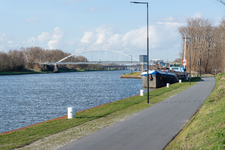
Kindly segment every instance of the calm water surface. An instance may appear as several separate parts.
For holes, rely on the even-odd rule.
[[[22,75],[0,76],[0,133],[23,127],[40,122],[62,116],[67,115],[67,107],[75,107],[76,111],[82,110],[121,99],[135,95],[139,93],[142,86],[140,79],[121,79],[120,77],[123,73],[127,73],[130,71],[95,71],[93,72],[78,72],[70,73],[48,74]]]

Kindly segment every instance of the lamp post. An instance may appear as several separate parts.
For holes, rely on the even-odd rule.
[[[140,4],[146,4],[147,6],[147,103],[149,103],[149,38],[148,23],[148,2],[138,2],[132,1],[129,3]]]
[[[201,58],[199,58],[199,66],[198,64],[199,68],[199,72],[201,78]]]
[[[185,62],[184,62],[183,63],[185,71],[186,71],[186,57],[185,58],[186,52],[186,38],[187,40],[186,35],[184,38],[183,36],[184,42],[184,52],[183,56],[184,54],[183,62],[184,61],[185,61]]]

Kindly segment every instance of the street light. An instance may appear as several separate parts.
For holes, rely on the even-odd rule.
[[[184,67],[185,71],[186,71],[186,57],[185,58],[186,52],[186,41],[187,37],[185,37],[187,36],[183,37],[184,41],[184,59],[183,57],[184,60],[182,61],[185,61],[185,62],[183,62]]]
[[[132,1],[129,3],[140,4],[146,4],[147,6],[147,103],[149,103],[149,38],[148,23],[148,2],[138,2]]]

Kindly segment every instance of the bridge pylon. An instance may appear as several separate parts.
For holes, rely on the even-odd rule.
[[[60,72],[59,71],[57,64],[55,64],[53,72],[56,73]]]

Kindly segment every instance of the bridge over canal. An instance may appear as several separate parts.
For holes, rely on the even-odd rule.
[[[40,64],[45,65],[53,65],[55,66],[54,71],[55,72],[59,71],[57,65],[63,65],[72,64],[76,65],[83,64],[100,64],[104,67],[139,67],[145,64],[147,64],[147,62],[142,62],[140,61],[136,58],[131,55],[126,54],[122,52],[118,51],[108,50],[97,49],[93,50],[88,50],[75,53],[68,56],[56,62],[44,62]],[[79,56],[82,54],[86,54],[87,56],[87,53],[91,53],[91,55],[92,61],[73,62],[64,61],[71,57],[74,56]],[[93,61],[93,52],[96,53],[98,53],[98,56],[94,58],[95,60]],[[99,52],[103,52],[104,54],[104,56],[100,58]],[[115,54],[119,55],[116,57],[113,55]],[[81,55],[84,56],[85,58],[85,55]],[[123,55],[123,59],[122,57]],[[101,61],[102,60],[104,61]]]

